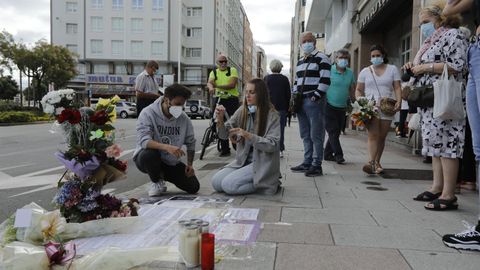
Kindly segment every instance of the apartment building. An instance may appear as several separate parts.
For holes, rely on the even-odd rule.
[[[51,43],[64,46],[78,54],[78,76],[72,80],[69,86],[77,89],[81,93],[91,93],[91,96],[106,96],[114,94],[127,98],[135,95],[133,88],[135,77],[142,72],[147,61],[152,59],[158,61],[159,65],[157,84],[162,85],[162,75],[174,75],[178,80],[178,68],[180,64],[180,82],[190,88],[195,98],[207,99],[205,88],[209,73],[215,65],[215,59],[220,52],[226,54],[231,64],[239,70],[239,76],[243,76],[244,31],[237,31],[244,28],[245,14],[239,0],[222,1],[218,0],[51,0]]]

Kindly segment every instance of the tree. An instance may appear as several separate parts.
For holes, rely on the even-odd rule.
[[[17,81],[13,80],[12,76],[7,76],[3,77],[4,76],[0,77],[0,99],[9,100],[13,99],[13,98],[19,93]]]
[[[40,84],[40,86],[35,88],[31,86],[28,87],[23,90],[23,93],[25,100],[29,101],[33,101],[36,102],[41,100],[46,93],[47,95],[48,89],[48,87],[44,85]],[[37,84],[32,82],[32,85],[36,85]]]
[[[24,44],[15,42],[10,34],[4,31],[0,35],[0,64],[9,67],[11,63],[17,66],[20,71],[32,80],[31,90],[28,97],[32,100],[39,100],[43,96],[41,92],[44,87],[53,82],[56,89],[64,87],[68,81],[75,77],[77,73],[75,55],[66,48],[61,46],[48,44],[44,39],[36,42],[34,47],[30,49]]]

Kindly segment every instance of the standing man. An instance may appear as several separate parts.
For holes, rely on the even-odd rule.
[[[137,133],[137,144],[133,159],[138,169],[142,172],[148,174],[151,181],[151,186],[148,192],[149,196],[158,196],[167,191],[167,188],[164,181],[168,181],[190,194],[195,194],[199,189],[199,183],[193,168],[193,163],[195,151],[195,139],[193,127],[191,120],[183,111],[183,107],[186,101],[191,95],[190,89],[178,84],[173,84],[165,89],[165,96],[156,100],[150,105],[145,108],[139,116],[136,127]],[[186,154],[181,147],[186,144],[187,154],[187,164],[181,163],[180,158]]]
[[[325,96],[330,83],[330,73],[331,65],[330,61],[326,55],[316,49],[316,40],[314,36],[311,32],[304,32],[301,36],[301,46],[304,52],[304,57],[300,59],[297,65],[293,90],[293,94],[302,93],[303,99],[302,107],[297,114],[299,125],[300,133],[304,146],[304,159],[301,165],[290,168],[294,172],[304,172],[306,177],[311,177],[323,175],[322,167],[323,153],[323,147],[325,132]]]
[[[216,95],[215,104],[220,99],[219,103],[225,107],[229,116],[232,116],[239,107],[239,92],[237,87],[238,75],[236,68],[228,66],[228,61],[226,56],[220,53],[217,59],[217,68],[211,71],[209,75],[209,79],[207,86],[211,95]],[[230,154],[229,140],[220,140],[221,146],[221,152],[220,156],[229,156]]]
[[[324,160],[335,161],[339,164],[343,164],[345,161],[339,137],[344,124],[347,104],[349,97],[354,101],[355,89],[355,79],[352,70],[348,68],[350,55],[347,49],[341,49],[335,53],[335,64],[331,66],[331,75],[330,79],[331,83],[327,91],[327,97],[325,113],[325,127],[328,134],[328,139],[325,145]]]
[[[153,60],[149,60],[143,72],[139,74],[136,78],[135,83],[135,89],[137,101],[136,103],[137,109],[137,115],[139,116],[142,110],[146,107],[154,102],[157,98],[161,96],[159,93],[159,87],[155,79],[155,74],[159,67],[158,63]]]

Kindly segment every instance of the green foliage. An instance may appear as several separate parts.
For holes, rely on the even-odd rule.
[[[35,100],[36,101],[40,101],[42,98],[48,91],[47,87],[44,85],[39,85],[36,87],[28,87],[23,90],[23,95],[25,99],[25,100],[29,100],[31,101]]]
[[[16,81],[12,79],[12,76],[7,76],[3,77],[0,77],[0,99],[9,100],[13,99],[18,92],[19,92],[18,87],[18,85]]]
[[[1,112],[0,115],[0,123],[16,123],[27,122],[31,122],[35,120],[35,116],[30,112],[25,112],[19,111],[21,112],[8,111],[10,112]]]

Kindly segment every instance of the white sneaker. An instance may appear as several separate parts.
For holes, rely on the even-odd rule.
[[[280,151],[280,158],[284,158],[284,152],[282,151]]]
[[[148,194],[150,197],[159,196],[167,191],[167,188],[164,181],[163,180],[159,180],[159,182],[153,183],[151,183],[151,185],[148,191]]]

